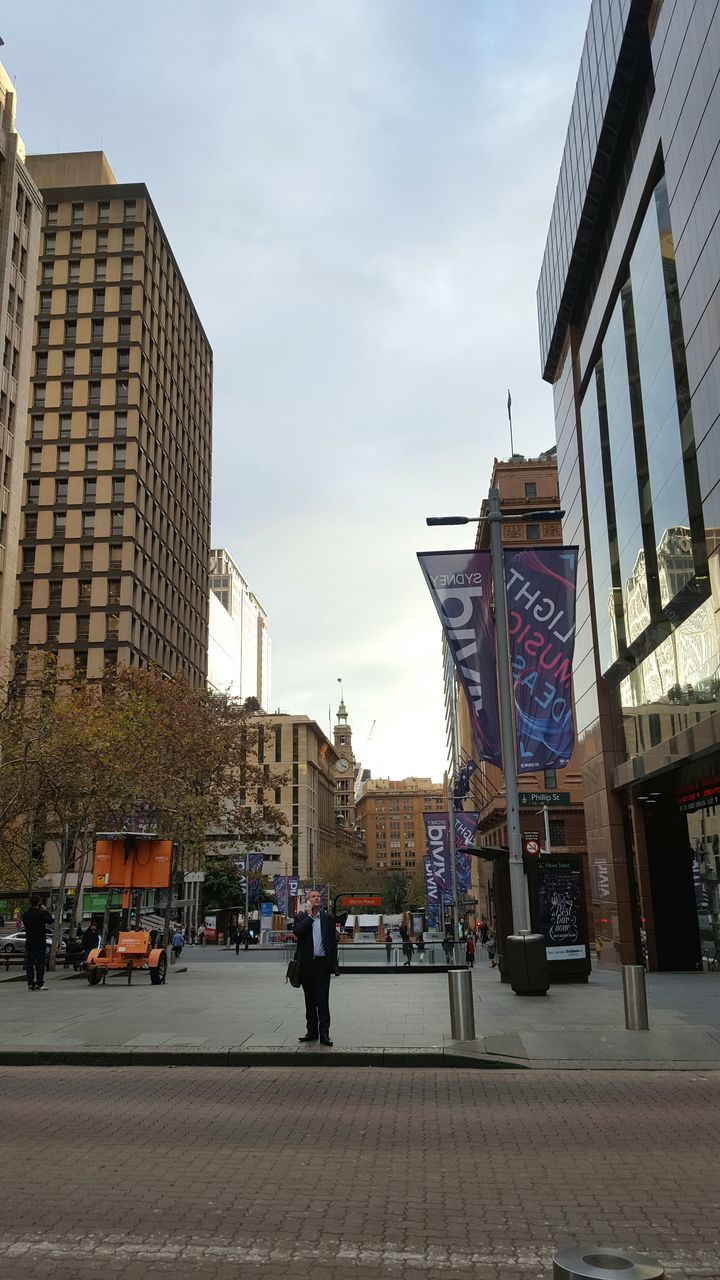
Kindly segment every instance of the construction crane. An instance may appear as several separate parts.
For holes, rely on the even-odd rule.
[[[376,720],[374,720],[371,726],[366,740],[371,742],[374,731],[376,723]]]

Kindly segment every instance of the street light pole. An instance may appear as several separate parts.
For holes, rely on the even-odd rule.
[[[490,528],[490,545],[496,630],[495,634],[501,737],[507,813],[510,883],[514,932],[527,928],[527,914],[520,820],[511,674],[508,643],[509,639],[502,531],[503,516],[501,511],[499,489],[491,488],[489,492],[487,518]]]

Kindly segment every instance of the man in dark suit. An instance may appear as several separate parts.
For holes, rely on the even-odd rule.
[[[308,893],[307,910],[298,913],[293,922],[293,933],[297,940],[301,966],[302,985],[305,997],[307,1034],[299,1038],[301,1042],[313,1042],[319,1040],[322,1045],[332,1046],[329,1036],[330,1023],[329,1000],[330,976],[339,973],[337,962],[337,938],[334,918],[321,908],[321,895],[315,889]]]

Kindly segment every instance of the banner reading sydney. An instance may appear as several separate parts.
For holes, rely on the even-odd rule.
[[[515,707],[517,767],[519,774],[566,766],[575,747],[571,680],[575,630],[575,606],[577,563],[577,547],[523,549],[505,553],[509,632]]]
[[[441,553],[418,553],[418,559],[442,624],[444,633],[468,702],[478,756],[501,767],[501,752],[497,690],[495,673],[494,625],[491,609],[491,569],[489,552],[461,551]]]

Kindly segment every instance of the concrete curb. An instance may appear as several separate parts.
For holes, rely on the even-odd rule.
[[[305,1048],[277,1049],[271,1047],[215,1049],[148,1047],[110,1049],[105,1047],[36,1047],[0,1048],[0,1066],[91,1066],[124,1067],[132,1066],[255,1067],[359,1067],[409,1068],[527,1069],[529,1064],[497,1057],[459,1046],[444,1048],[368,1048],[314,1050]]]

